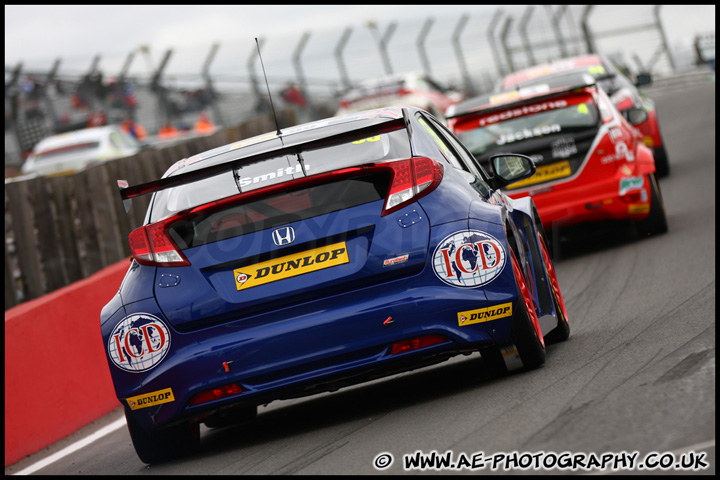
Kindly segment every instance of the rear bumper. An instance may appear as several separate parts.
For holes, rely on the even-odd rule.
[[[155,428],[188,417],[201,418],[224,406],[241,403],[258,405],[272,400],[308,395],[420,367],[476,350],[482,345],[509,342],[511,319],[517,297],[492,291],[493,302],[488,302],[483,288],[461,289],[438,284],[431,272],[407,278],[277,310],[273,312],[186,333],[176,331],[168,324],[172,347],[162,362],[143,374],[125,372],[110,365],[118,398],[126,406],[133,397],[171,389],[174,400],[133,410],[132,414],[147,428]],[[236,383],[243,389],[239,395],[194,406],[187,405],[194,395],[229,383]],[[442,335],[447,341],[420,349],[392,355],[392,343],[426,335]],[[461,324],[459,314],[510,304],[504,315],[487,321]],[[144,311],[165,320],[151,298],[126,307],[128,315]],[[116,325],[123,315],[122,310],[106,323],[108,329]],[[104,327],[105,343],[109,334]]]
[[[579,223],[612,220],[643,220],[650,212],[650,186],[645,175],[640,174],[627,176],[618,170],[616,175],[591,182],[580,184],[573,182],[553,186],[551,190],[532,195],[545,228],[573,225]]]

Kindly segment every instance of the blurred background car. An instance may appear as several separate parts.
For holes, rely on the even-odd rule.
[[[408,105],[424,109],[442,120],[445,111],[449,106],[463,99],[463,94],[447,88],[427,76],[414,73],[405,73],[365,80],[347,92],[339,101],[339,109],[335,115],[351,113],[394,105]]]
[[[71,174],[83,169],[92,164],[133,155],[143,148],[137,140],[116,126],[103,126],[83,129],[51,136],[42,140],[35,146],[22,167],[22,174],[34,174],[48,176]]]
[[[643,136],[643,143],[652,149],[655,160],[658,178],[669,175],[669,163],[664,141],[661,132],[654,102],[641,93],[637,87],[652,84],[652,79],[649,73],[642,73],[638,75],[635,84],[612,63],[607,57],[597,54],[590,54],[566,58],[520,70],[506,76],[500,81],[499,90],[528,87],[529,85],[546,82],[548,77],[571,75],[578,73],[587,73],[593,76],[608,95],[619,111],[626,116],[631,109],[644,109],[647,113],[647,120],[639,124],[635,125]]]

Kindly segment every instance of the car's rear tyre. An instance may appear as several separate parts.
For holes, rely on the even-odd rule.
[[[670,169],[668,157],[666,149],[664,145],[653,149],[653,154],[655,162],[656,174],[658,178],[665,177],[669,175]]]
[[[144,463],[151,464],[161,463],[170,460],[192,453],[199,448],[199,424],[195,422],[188,422],[155,431],[147,432],[125,408],[125,414],[129,432],[135,449],[138,456]]]
[[[551,258],[545,241],[542,235],[538,232],[538,240],[539,246],[545,267],[546,274],[550,285],[551,294],[558,323],[557,327],[550,331],[545,337],[545,343],[555,343],[569,339],[570,329],[566,308]]]
[[[650,185],[651,195],[651,202],[649,215],[645,219],[635,223],[638,235],[642,237],[659,234],[666,233],[668,229],[664,204],[657,180],[655,174],[651,174],[646,177]]]
[[[512,323],[511,332],[512,343],[517,347],[518,353],[525,369],[534,369],[545,363],[546,351],[532,297],[528,289],[517,259],[515,253],[511,250],[511,260],[516,281],[519,297]]]

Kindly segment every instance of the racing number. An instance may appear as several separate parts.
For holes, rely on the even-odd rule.
[[[380,140],[380,136],[378,135],[364,139],[359,140],[357,141],[353,141],[352,144],[354,144],[358,145],[363,143],[367,141],[368,142],[376,142]]]

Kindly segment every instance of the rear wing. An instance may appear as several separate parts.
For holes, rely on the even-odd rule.
[[[552,89],[545,93],[529,96],[522,98],[518,97],[517,101],[500,103],[496,105],[487,107],[481,105],[464,110],[455,110],[446,115],[446,119],[456,118],[470,114],[480,113],[484,114],[507,109],[511,106],[515,107],[528,103],[547,99],[583,89],[583,88],[596,86],[598,79],[592,81],[575,84],[572,86]],[[499,95],[506,95],[510,96],[519,90],[513,89],[496,94]]]
[[[406,129],[412,153],[412,130],[407,109],[403,107],[402,116],[371,125],[361,127],[316,139],[291,144],[286,146],[283,142],[282,146],[256,154],[225,161],[221,160],[204,167],[141,184],[129,186],[127,180],[116,180],[126,213],[128,212],[133,198],[204,179],[226,172],[231,171],[242,166],[274,157],[293,154],[298,155],[304,150],[312,150],[349,142],[368,137],[401,129]],[[276,137],[282,141],[283,136]]]

